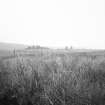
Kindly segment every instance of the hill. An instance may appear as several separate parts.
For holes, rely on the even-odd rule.
[[[13,49],[18,50],[24,49],[28,46],[27,45],[19,44],[10,43],[6,43],[0,42],[0,50],[15,50]]]

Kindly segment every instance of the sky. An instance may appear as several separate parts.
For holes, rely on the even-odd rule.
[[[73,46],[74,48],[101,49],[105,49],[105,0],[0,0],[0,42],[18,43],[22,44],[37,45],[52,47],[60,47],[69,46],[67,47]]]

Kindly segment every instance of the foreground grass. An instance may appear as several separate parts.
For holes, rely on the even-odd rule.
[[[104,105],[105,103],[105,55],[87,54],[64,54],[66,53],[58,54],[54,53],[55,54],[43,54],[36,56],[38,57],[33,57],[33,59],[22,57],[15,57],[14,59],[10,59],[3,61],[0,62],[0,104],[5,105]]]

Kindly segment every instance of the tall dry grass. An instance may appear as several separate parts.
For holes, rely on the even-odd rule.
[[[0,67],[0,100],[4,100],[5,96],[9,103],[15,96],[18,105],[104,105],[105,103],[105,56],[85,55],[80,55],[60,54],[52,54],[50,57],[45,55],[47,57],[42,57],[38,59],[27,59],[20,57],[10,60],[3,62],[1,60]]]

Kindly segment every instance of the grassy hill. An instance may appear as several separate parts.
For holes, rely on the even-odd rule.
[[[24,49],[28,46],[27,45],[19,44],[10,43],[6,43],[0,42],[0,50],[15,50],[13,49],[17,50]]]

